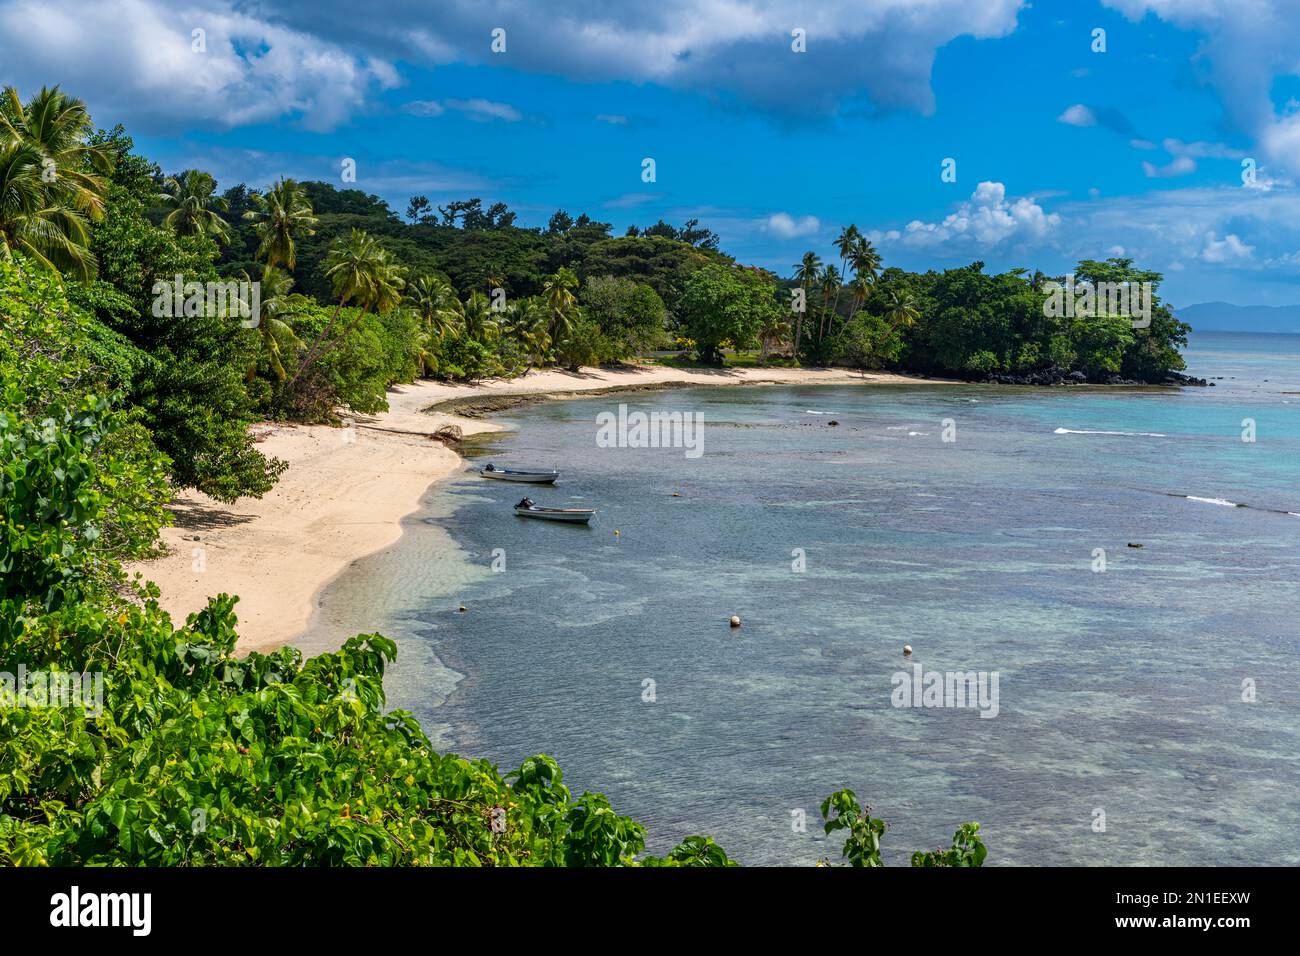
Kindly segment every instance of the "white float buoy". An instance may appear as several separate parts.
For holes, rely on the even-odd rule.
[[[903,656],[907,657],[911,656],[913,652],[911,645],[905,644],[903,648]]]
[[[733,615],[730,619],[730,627],[734,628],[738,628],[742,625],[739,616]]]

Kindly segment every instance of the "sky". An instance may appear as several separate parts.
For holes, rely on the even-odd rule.
[[[85,100],[99,126],[123,123],[141,151],[171,173],[195,166],[213,172],[223,188],[241,181],[260,188],[283,174],[378,194],[403,213],[409,196],[423,194],[436,204],[476,196],[509,204],[524,225],[543,225],[557,207],[625,228],[698,218],[737,259],[787,274],[806,250],[831,260],[839,228],[853,222],[876,243],[887,265],[942,270],[982,259],[993,270],[1022,267],[1061,275],[1080,259],[1123,255],[1166,276],[1162,294],[1178,307],[1206,301],[1269,305],[1300,304],[1300,0],[857,0],[796,3],[779,0],[533,0],[410,2],[203,0],[0,0],[0,82],[28,94],[53,83]]]

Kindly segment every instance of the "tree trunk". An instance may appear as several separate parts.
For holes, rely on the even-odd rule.
[[[305,357],[286,387],[292,387],[305,369],[315,362],[315,354],[321,342],[325,340],[340,314],[345,300],[341,298],[332,317],[323,331],[313,342],[308,349]]]

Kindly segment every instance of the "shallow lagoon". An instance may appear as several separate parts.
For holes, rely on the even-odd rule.
[[[435,486],[398,546],[358,563],[327,590],[307,647],[369,629],[396,637],[402,653],[389,678],[390,704],[414,711],[439,746],[511,766],[542,750],[558,757],[571,788],[604,790],[618,809],[648,824],[650,849],[661,852],[689,833],[711,833],[744,864],[804,864],[838,852],[821,837],[817,805],[830,790],[849,785],[890,823],[885,857],[903,863],[912,850],[946,844],[958,821],[980,820],[995,864],[1300,864],[1300,548],[1300,429],[1300,358],[1295,339],[1276,336],[1200,336],[1188,361],[1194,374],[1225,376],[1213,390],[1031,390],[960,386],[695,389],[547,403],[505,418],[516,430],[482,449],[497,464],[555,466],[566,472],[560,485],[531,494],[540,504],[600,508],[590,529],[519,520],[508,511],[521,489],[466,474]],[[972,708],[894,708],[891,677],[916,662],[926,670],[998,672],[1000,700],[995,720]],[[704,415],[704,455],[688,459],[681,449],[598,448],[597,415],[628,407]],[[1255,419],[1257,442],[1240,441],[1245,417]],[[1246,680],[1254,681],[1255,703],[1241,700]],[[958,440],[943,442],[945,418]]]

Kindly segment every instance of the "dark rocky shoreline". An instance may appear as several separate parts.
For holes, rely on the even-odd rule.
[[[1214,382],[1177,372],[1167,372],[1163,380],[1157,382],[1129,379],[1116,375],[1098,379],[1090,379],[1084,373],[1077,371],[1073,372],[1057,367],[1020,375],[992,374],[979,381],[989,384],[1047,387],[1077,385],[1159,386],[1172,387],[1214,387]]]

